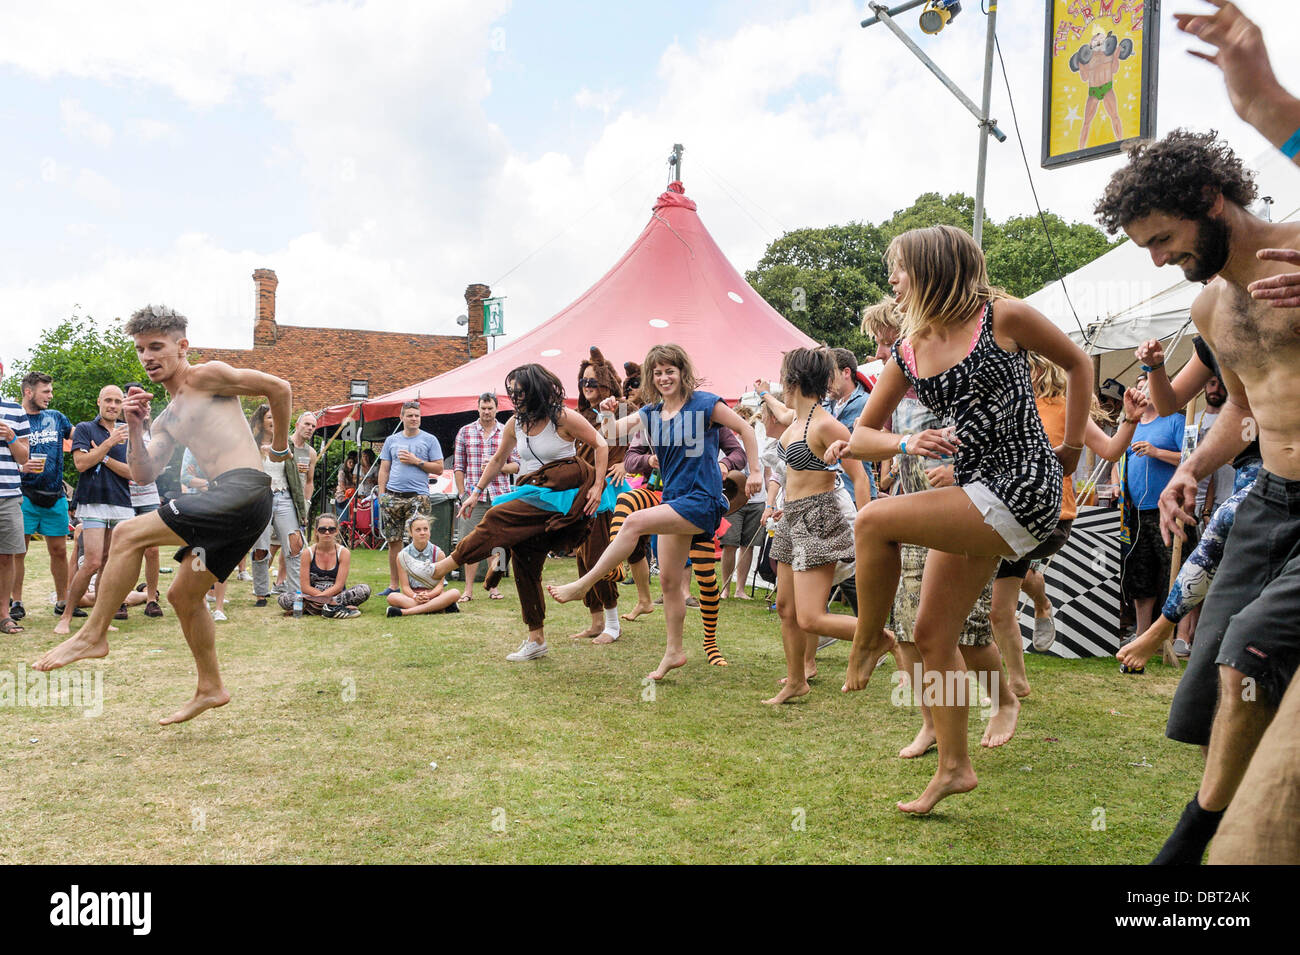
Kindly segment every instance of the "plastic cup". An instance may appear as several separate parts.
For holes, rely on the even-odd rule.
[[[33,465],[38,465],[43,471],[47,459],[47,455],[34,453],[29,456],[29,462]]]

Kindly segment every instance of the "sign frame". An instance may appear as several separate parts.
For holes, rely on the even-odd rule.
[[[1052,72],[1054,57],[1056,0],[1045,0],[1045,32],[1044,47],[1041,167],[1045,169],[1054,169],[1121,153],[1127,143],[1154,137],[1157,126],[1156,114],[1159,66],[1160,0],[1145,0],[1143,7],[1142,73],[1140,97],[1140,120],[1138,133],[1119,141],[1070,151],[1053,156],[1051,150],[1053,99],[1052,94]],[[1077,0],[1090,9],[1095,8],[1099,0]],[[1105,119],[1105,110],[1098,109],[1098,118]],[[1101,16],[1087,22],[1099,22]],[[1129,0],[1114,0],[1115,4]]]

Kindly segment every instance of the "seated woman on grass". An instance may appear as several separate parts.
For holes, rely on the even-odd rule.
[[[358,605],[369,598],[371,591],[366,583],[347,588],[347,580],[350,566],[350,550],[338,542],[338,522],[334,515],[325,512],[317,518],[313,544],[307,548],[300,566],[300,588],[304,612],[342,619],[358,617],[361,612]],[[292,611],[297,594],[289,592],[278,595],[279,606],[286,611]]]
[[[426,517],[417,515],[407,524],[411,542],[399,552],[397,559],[398,591],[388,594],[387,617],[394,617],[439,612],[460,612],[457,603],[461,594],[458,589],[445,587],[445,580],[436,576],[433,566],[446,555],[430,541],[431,525]]]

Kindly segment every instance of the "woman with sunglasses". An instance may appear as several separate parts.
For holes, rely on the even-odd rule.
[[[338,541],[339,526],[336,517],[327,513],[319,516],[316,522],[312,545],[306,548],[305,559],[301,563],[299,587],[305,612],[333,618],[351,618],[360,616],[359,605],[367,600],[372,592],[366,583],[347,588],[347,580],[350,566],[350,551]],[[278,604],[285,611],[292,611],[297,595],[292,592],[278,595]]]
[[[496,586],[504,569],[504,551],[513,552],[516,586],[528,635],[508,658],[511,663],[539,659],[549,652],[544,633],[545,608],[541,582],[542,567],[550,550],[572,550],[586,538],[591,518],[603,507],[612,511],[617,491],[603,499],[609,444],[583,416],[565,407],[565,388],[555,375],[538,363],[519,366],[508,374],[504,385],[515,410],[506,426],[497,450],[461,506],[460,516],[467,519],[485,489],[517,448],[520,464],[517,489],[497,498],[477,526],[448,555],[433,566],[433,578],[441,580],[458,567],[494,556],[499,558],[483,583],[489,590]],[[594,466],[578,457],[575,441],[594,448]]]

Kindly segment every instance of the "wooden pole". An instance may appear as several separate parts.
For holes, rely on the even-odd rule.
[[[1171,592],[1183,562],[1183,540],[1175,534],[1173,541],[1173,546],[1170,565],[1170,574],[1168,583],[1167,592]],[[1180,664],[1177,656],[1174,652],[1171,636],[1165,640],[1162,649],[1162,659],[1165,664],[1177,668]],[[1202,393],[1198,393],[1192,400],[1190,422],[1195,423],[1198,405]],[[1183,521],[1177,520],[1177,526],[1181,529],[1183,525]],[[1181,447],[1186,448],[1185,440]]]

